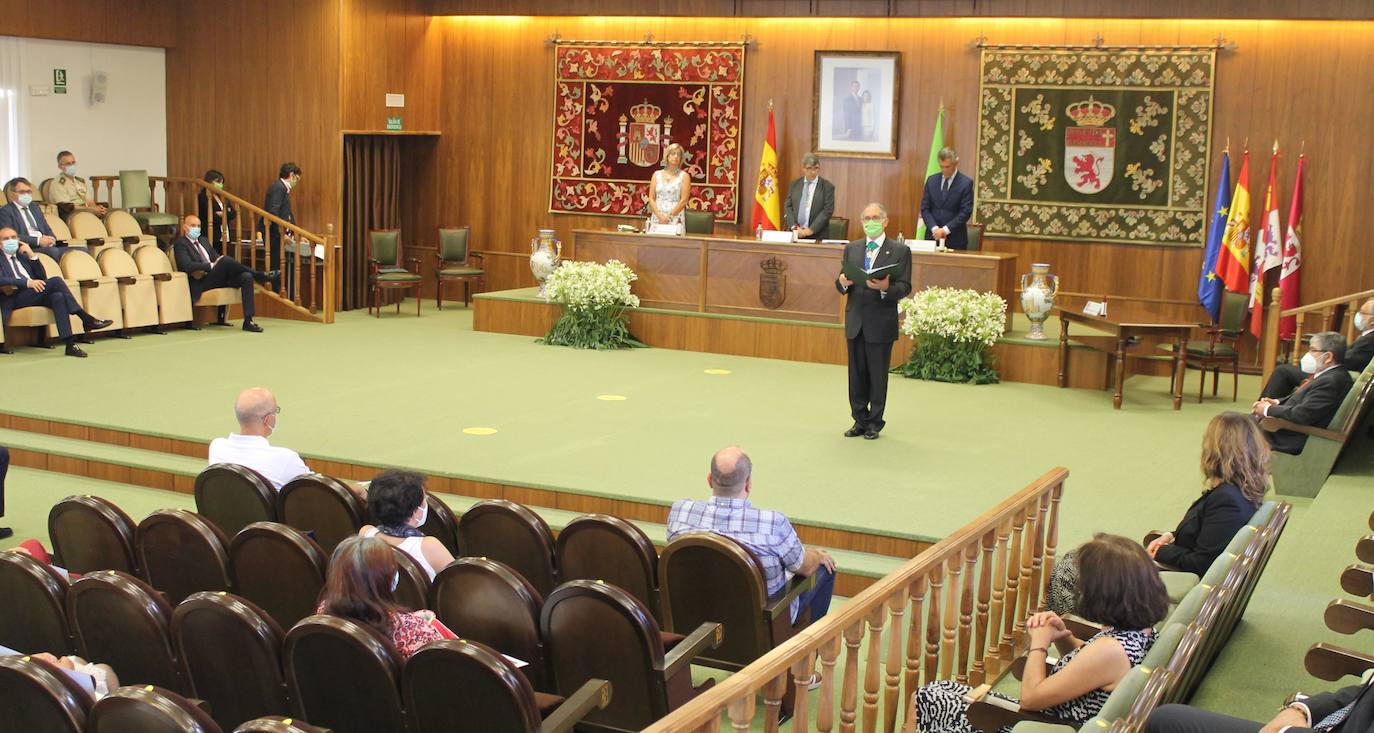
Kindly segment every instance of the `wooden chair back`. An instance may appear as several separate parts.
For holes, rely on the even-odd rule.
[[[523,671],[536,689],[547,691],[551,689],[546,672],[545,654],[539,628],[539,618],[544,599],[529,582],[504,564],[485,558],[461,557],[437,574],[431,586],[428,606],[446,626],[462,637],[488,645],[529,663]]]
[[[316,614],[303,620],[287,633],[283,649],[287,681],[296,715],[339,733],[366,733],[404,729],[404,716],[399,693],[400,658],[390,642],[372,629],[344,618]]]
[[[428,507],[428,514],[426,522],[418,528],[428,536],[437,538],[449,551],[455,558],[461,555],[461,544],[458,532],[458,519],[452,510],[442,499],[430,492],[426,492],[426,500]]]
[[[399,577],[394,595],[395,602],[411,610],[427,608],[430,587],[431,583],[427,574],[417,561],[404,551],[393,546],[397,558]]]
[[[635,525],[621,518],[603,514],[591,514],[576,519],[565,526],[558,536],[556,547],[560,576],[564,581],[577,579],[600,580],[625,590],[650,609],[656,621],[661,621],[658,586],[658,553],[648,536]]]
[[[384,272],[389,268],[403,268],[401,233],[401,229],[374,229],[369,231],[368,240],[368,258],[377,262],[378,267]]]
[[[356,535],[364,523],[365,508],[352,491],[341,480],[316,473],[310,473],[297,477],[284,485],[276,497],[278,521],[306,532],[313,532],[314,539],[327,554],[346,538]]]
[[[231,540],[229,551],[231,576],[235,592],[262,608],[283,628],[289,628],[301,619],[314,614],[318,596],[323,587],[328,559],[318,544],[297,529],[275,522],[257,522],[246,527]]]
[[[300,720],[282,716],[266,716],[246,722],[234,729],[234,733],[332,733],[328,729],[316,727]]]
[[[73,573],[86,573],[99,570],[113,570],[133,574],[137,572],[137,564],[134,552],[135,526],[132,520],[112,502],[99,497],[79,495],[67,497],[54,505],[49,514],[48,525],[55,563]]]
[[[144,519],[137,527],[135,542],[137,556],[144,580],[165,594],[169,603],[175,605],[194,593],[201,591],[223,591],[229,589],[228,539],[218,527],[195,513],[179,509],[158,510]]]
[[[66,616],[67,580],[47,565],[17,552],[0,552],[0,598],[4,598],[4,612],[0,614],[0,645],[22,652],[47,652],[57,655],[72,654],[75,650],[74,640]]]
[[[489,647],[469,640],[446,640],[431,643],[407,659],[401,681],[403,701],[411,722],[411,733],[445,733],[462,730],[485,731],[508,733],[536,733],[540,729],[541,719],[533,688],[515,666]]]
[[[191,596],[176,607],[171,619],[171,634],[186,675],[197,697],[206,701],[216,722],[226,730],[258,716],[288,714],[290,710],[280,656],[284,633],[266,612],[241,597],[222,592],[200,592]]]
[[[438,239],[437,244],[440,263],[450,263],[464,265],[468,262],[470,251],[469,247],[470,227],[445,228],[438,228]]]
[[[175,692],[151,686],[125,686],[113,691],[93,706],[87,733],[221,733],[221,729],[205,711]]]
[[[551,592],[558,581],[554,557],[554,537],[547,523],[529,508],[511,501],[495,499],[476,503],[459,519],[459,532],[463,540],[465,553],[472,556],[485,557],[505,564],[523,576],[543,597]]]
[[[3,712],[6,730],[49,733],[83,733],[94,700],[91,694],[60,669],[45,662],[25,656],[0,657],[0,708]]]
[[[158,685],[188,695],[189,690],[170,640],[170,609],[162,595],[143,581],[118,571],[98,571],[83,576],[72,584],[67,599],[68,613],[81,657],[110,665],[125,683]]]
[[[763,611],[768,595],[762,571],[756,559],[745,547],[733,539],[711,532],[700,531],[681,534],[666,546],[659,560],[659,583],[666,626],[671,632],[688,633],[702,623],[715,622],[723,624],[726,631],[723,643],[699,659],[699,663],[737,671],[757,659],[773,647],[773,632],[765,622]]]
[[[196,512],[218,526],[227,536],[232,537],[245,527],[256,522],[277,522],[276,493],[268,481],[250,468],[234,464],[221,463],[209,466],[197,476],[194,486]]]

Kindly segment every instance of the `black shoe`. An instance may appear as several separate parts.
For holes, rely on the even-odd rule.
[[[97,331],[108,327],[112,325],[113,321],[106,319],[99,319],[91,318],[84,322],[87,331]]]
[[[0,527],[0,540],[7,539],[13,536],[13,529],[6,527]]]
[[[263,332],[264,328],[251,321],[244,321],[242,327],[242,331],[258,333]]]
[[[65,355],[80,358],[85,358],[89,355],[84,351],[73,343],[68,343],[65,348]]]
[[[270,270],[264,273],[264,279],[272,284],[274,289],[279,288],[281,279],[281,270]]]
[[[863,437],[867,440],[875,440],[879,438],[879,431],[870,428],[864,432]]]
[[[849,438],[858,437],[865,434],[866,430],[862,425],[856,423],[849,429],[844,432],[844,436]]]

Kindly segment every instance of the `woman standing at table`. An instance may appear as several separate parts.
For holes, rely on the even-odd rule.
[[[650,210],[649,224],[664,224],[676,226],[678,233],[683,233],[685,219],[684,212],[690,197],[690,178],[688,173],[682,169],[685,152],[681,144],[673,143],[668,146],[664,152],[665,168],[655,172],[651,178],[648,199]]]

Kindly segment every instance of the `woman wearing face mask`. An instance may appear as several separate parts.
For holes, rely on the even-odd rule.
[[[201,189],[198,194],[198,214],[201,221],[208,224],[207,235],[212,245],[223,248],[231,235],[228,226],[237,218],[237,212],[228,200],[220,197],[212,197],[209,191]],[[219,170],[211,169],[204,174],[204,181],[209,184],[217,191],[223,191],[225,183],[225,177]]]
[[[366,525],[359,532],[360,537],[376,537],[412,557],[425,571],[430,579],[455,559],[447,549],[437,538],[425,536],[419,529],[427,520],[428,508],[422,475],[410,471],[390,470],[379,474],[369,485],[367,495],[368,509],[379,525]]]
[[[690,175],[682,169],[685,153],[681,145],[673,142],[664,151],[664,169],[655,172],[651,178],[648,198],[651,211],[649,224],[671,225],[676,226],[679,234],[684,231],[685,218],[684,213],[690,198]]]
[[[396,604],[394,594],[399,582],[399,569],[394,551],[378,538],[351,537],[340,543],[332,555],[326,581],[316,612],[346,618],[373,628],[390,640],[402,657],[407,658],[430,642],[447,638],[431,610],[410,611]]]

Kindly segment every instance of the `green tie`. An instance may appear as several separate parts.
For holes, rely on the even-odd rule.
[[[866,246],[866,250],[869,254],[878,249],[879,245],[876,241],[869,241]]]

